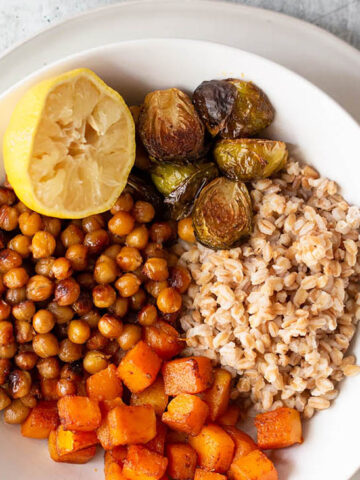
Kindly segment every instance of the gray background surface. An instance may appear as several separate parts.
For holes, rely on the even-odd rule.
[[[121,0],[0,0],[0,54],[6,49],[18,42],[33,35],[50,24],[58,22],[80,12],[94,8],[121,2]],[[351,44],[360,49],[360,0],[227,0],[237,3],[266,8],[285,13],[309,21],[330,31]]]

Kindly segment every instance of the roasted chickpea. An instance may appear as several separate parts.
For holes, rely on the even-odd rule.
[[[108,225],[109,230],[114,234],[119,236],[123,236],[128,234],[132,231],[134,227],[135,221],[133,217],[130,213],[123,211],[119,211],[109,220]]]
[[[138,249],[133,247],[123,247],[117,256],[116,261],[123,271],[128,272],[136,271],[135,270],[140,267],[143,261],[142,257]]]
[[[70,246],[78,244],[82,244],[85,236],[84,233],[80,227],[72,223],[72,224],[68,225],[68,227],[64,229],[60,236],[62,243],[63,244],[65,248],[69,248]]]
[[[20,254],[15,251],[8,248],[7,248],[0,251],[0,273],[5,273],[11,269],[16,268],[21,266],[22,262],[22,258]]]
[[[151,242],[145,247],[144,252],[146,259],[154,257],[159,258],[167,258],[167,252],[163,249],[161,244]]]
[[[148,326],[152,325],[157,321],[158,317],[158,313],[156,308],[154,305],[148,304],[141,309],[137,315],[138,321],[142,326]]]
[[[122,211],[126,212],[130,212],[133,207],[134,203],[133,199],[130,193],[123,192],[117,200],[115,204],[113,206],[110,211],[112,215],[114,215],[119,212]]]
[[[61,369],[60,378],[68,380],[77,383],[81,381],[84,372],[83,371],[82,361],[74,361],[76,362],[65,364]]]
[[[172,237],[173,233],[173,231],[169,223],[165,222],[157,222],[153,224],[152,225],[150,229],[150,237],[152,241],[153,242],[161,244],[167,241]]]
[[[116,298],[116,293],[114,289],[110,285],[106,284],[107,285],[98,285],[94,288],[92,292],[93,300],[94,305],[99,308],[109,308],[115,302]]]
[[[10,359],[6,358],[0,358],[0,385],[2,385],[6,383],[7,382],[7,378],[11,370],[12,366]]]
[[[58,280],[63,280],[71,276],[73,272],[71,263],[69,259],[62,257],[60,257],[55,260],[52,266],[52,270],[54,277]]]
[[[29,372],[20,370],[13,370],[9,375],[8,379],[9,387],[9,392],[13,399],[21,398],[27,395],[30,391],[31,386],[32,382],[31,376]]]
[[[57,396],[62,397],[68,395],[75,395],[77,391],[77,388],[75,382],[65,379],[59,379],[56,386]]]
[[[109,314],[104,314],[101,318],[98,324],[98,328],[101,334],[105,337],[110,339],[119,337],[121,335],[123,328],[123,323],[118,319],[114,316]]]
[[[21,234],[19,234],[14,237],[8,242],[8,248],[13,250],[18,253],[21,257],[26,258],[30,255],[31,251],[30,249],[31,245],[31,238]]]
[[[35,272],[39,275],[41,275],[49,278],[52,279],[54,278],[53,270],[52,270],[55,259],[54,257],[45,257],[47,258],[42,258],[37,261],[35,265]]]
[[[49,379],[41,378],[40,383],[41,392],[42,398],[46,401],[57,401],[59,397],[58,396],[56,389],[57,383],[57,379]]]
[[[178,265],[171,268],[170,272],[169,285],[177,289],[181,293],[185,293],[187,290],[191,282],[191,276],[189,271],[183,266]]]
[[[168,287],[168,283],[165,279],[165,281],[153,281],[151,280],[145,283],[145,288],[147,292],[155,298],[157,298],[160,292],[164,289]]]
[[[0,205],[4,205],[4,204],[8,205],[12,205],[16,200],[16,197],[14,192],[8,188],[0,187]]]
[[[108,342],[103,351],[104,354],[108,356],[108,358],[113,357],[120,349],[118,343],[115,339],[113,339]]]
[[[111,258],[105,255],[101,255],[97,261],[95,265],[94,272],[94,278],[97,283],[102,284],[106,284],[111,283],[115,281],[117,276],[117,267],[115,261]]]
[[[118,297],[115,302],[109,309],[109,311],[119,318],[123,318],[128,312],[129,308],[129,300],[128,298]]]
[[[33,352],[29,351],[25,351],[25,352],[18,353],[15,357],[15,362],[16,366],[22,370],[32,370],[35,366],[38,360],[38,356]]]
[[[3,230],[7,231],[11,231],[17,228],[18,224],[19,217],[17,209],[8,205],[2,205],[0,208],[0,228]]]
[[[92,274],[89,272],[85,272],[78,275],[77,275],[76,279],[82,288],[88,289],[91,290],[96,286],[96,283],[94,279]]]
[[[54,316],[57,324],[64,324],[68,322],[72,319],[74,315],[74,311],[69,307],[65,306],[60,306],[55,302],[50,302],[47,308]]]
[[[27,321],[17,320],[15,321],[16,341],[21,344],[31,342],[34,336],[34,331],[32,325]]]
[[[32,240],[32,244],[31,246],[32,254],[35,259],[45,258],[51,256],[55,250],[56,244],[55,238],[51,233],[44,231],[39,231],[34,234]]]
[[[145,292],[142,288],[138,288],[140,289],[133,295],[129,298],[130,302],[130,306],[132,310],[137,311],[138,311],[143,307],[147,300],[147,296]]]
[[[13,325],[11,322],[7,321],[0,321],[0,345],[8,345],[8,344],[13,342],[14,340],[14,336]]]
[[[3,282],[2,276],[0,273],[0,295],[4,293],[6,290],[6,288]]]
[[[178,222],[178,234],[179,238],[187,242],[191,243],[195,243],[196,241],[193,225],[192,218],[188,217],[183,219]]]
[[[45,334],[51,331],[55,325],[56,319],[55,321],[55,316],[48,310],[47,310],[42,309],[37,311],[33,317],[32,321],[34,329],[37,333],[44,334]]]
[[[126,273],[117,279],[115,286],[119,292],[122,297],[130,297],[136,293],[139,290],[141,283],[140,279],[135,275],[132,273]]]
[[[161,312],[166,313],[174,313],[180,310],[182,303],[182,298],[179,292],[175,288],[170,287],[168,288],[162,289],[157,298],[157,306]]]
[[[36,390],[35,392],[32,386],[29,393],[25,396],[21,398],[21,401],[26,407],[33,408],[37,405],[38,400],[39,396],[41,399],[41,395],[40,388],[36,387]],[[37,391],[38,389],[38,392],[36,392]]]
[[[69,339],[65,339],[61,341],[58,357],[59,355],[60,360],[66,363],[70,363],[74,362],[78,360],[82,357],[83,351],[82,346],[83,345],[74,343]]]
[[[60,234],[61,230],[61,220],[57,218],[49,217],[44,217],[46,216],[42,217],[43,227],[44,231],[48,232],[54,236],[55,238]]]
[[[166,259],[153,257],[148,259],[144,265],[143,269],[143,273],[151,280],[158,281],[163,281],[167,279],[169,275],[168,266],[167,268],[167,263]]]
[[[93,332],[92,333],[89,339],[86,344],[87,351],[88,350],[101,350],[105,348],[109,341],[106,337],[104,337],[98,330]]]
[[[30,412],[30,408],[25,406],[20,399],[15,399],[9,406],[4,409],[4,419],[5,423],[12,424],[19,424],[23,423],[26,419]]]
[[[45,334],[37,334],[34,338],[32,343],[34,352],[41,358],[45,358],[54,356],[58,355],[59,351],[59,346],[57,338],[51,333],[47,333]]]
[[[102,229],[105,225],[105,224],[104,220],[100,214],[96,214],[98,215],[94,215],[84,218],[82,221],[82,227],[83,229],[86,233],[93,232],[97,230]]]
[[[81,291],[79,296],[77,300],[73,303],[72,308],[77,315],[82,316],[87,314],[92,311],[93,307],[94,307],[90,293],[86,291]]]
[[[3,300],[0,299],[0,320],[4,320],[8,318],[11,312],[11,306]]]
[[[112,259],[115,260],[118,254],[121,250],[122,246],[118,244],[114,244],[108,247],[107,247],[103,254]]]
[[[90,374],[94,374],[104,369],[108,366],[108,362],[107,361],[106,356],[104,353],[94,350],[87,352],[83,360],[83,365],[85,370]]]
[[[16,353],[17,349],[17,344],[14,342],[6,345],[0,346],[0,359],[8,359],[13,358]]]
[[[24,301],[17,304],[12,307],[12,314],[17,320],[26,321],[30,322],[35,313],[35,305],[33,301],[29,300]]]
[[[137,201],[134,206],[132,213],[134,215],[135,219],[138,223],[148,223],[152,221],[155,215],[155,210],[153,206],[149,203],[144,201]]]
[[[70,277],[65,279],[58,282],[55,288],[55,292],[54,294],[56,302],[61,306],[67,306],[73,304],[78,298],[80,294],[80,287],[73,277]]]
[[[23,234],[31,237],[37,232],[41,230],[42,226],[42,220],[39,214],[35,212],[25,212],[20,215],[18,220],[19,222],[19,227],[22,233]]]
[[[0,411],[4,410],[4,409],[10,405],[11,405],[11,400],[3,388],[0,388]]]
[[[88,324],[91,329],[96,328],[101,317],[100,313],[96,310],[93,309],[88,312],[82,315],[81,319],[85,321]]]
[[[31,212],[31,210],[24,204],[20,201],[14,205],[19,215],[20,215],[25,212]]]
[[[69,325],[68,330],[68,334],[69,340],[76,344],[84,344],[89,339],[90,335],[90,328],[87,322],[83,320],[72,320]]]
[[[48,278],[42,275],[36,275],[31,277],[28,282],[26,288],[26,295],[29,300],[35,301],[43,301],[48,299],[52,295],[54,288],[53,282]]]
[[[4,285],[8,288],[20,288],[26,285],[27,281],[28,281],[29,277],[26,270],[22,267],[19,267],[11,269],[3,275],[3,281]]]
[[[134,228],[126,237],[126,245],[130,247],[133,247],[139,249],[144,249],[146,246],[148,242],[149,238],[149,233],[147,229],[144,225]]]
[[[108,246],[110,241],[109,239],[109,235],[107,231],[103,229],[99,229],[92,232],[86,234],[84,241],[84,245],[89,249],[89,254],[95,254],[99,253],[103,250]]]
[[[25,286],[20,288],[9,289],[6,291],[5,298],[6,302],[12,306],[13,306],[26,300],[26,290]]]
[[[119,345],[121,349],[126,351],[132,348],[141,340],[142,334],[142,330],[140,326],[132,324],[125,324],[123,330],[121,334],[117,340]]]
[[[59,361],[57,357],[47,357],[49,358],[40,359],[36,365],[36,366],[41,377],[48,379],[55,379],[59,377],[60,373],[60,365]]]

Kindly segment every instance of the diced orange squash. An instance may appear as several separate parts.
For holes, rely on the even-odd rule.
[[[57,392],[57,385],[58,379],[53,379],[41,378],[40,381],[40,386],[42,397],[45,401],[56,401],[60,398]]]
[[[195,357],[190,357],[173,360],[165,363],[162,370],[165,388],[165,393],[172,396],[178,395],[182,393],[196,394],[204,391],[211,386],[213,379],[213,371],[210,359],[203,357],[197,356]]]
[[[104,400],[99,402],[100,409],[103,416],[107,413],[114,408],[118,406],[124,405],[124,401],[120,397],[116,397],[116,398],[109,400]]]
[[[141,392],[137,393],[132,393],[130,401],[131,405],[149,405],[153,407],[157,415],[161,415],[165,410],[168,403],[168,395],[165,394],[164,383],[162,377],[159,375],[155,382],[147,388]]]
[[[24,437],[40,439],[48,438],[51,431],[56,429],[59,423],[59,418],[57,408],[57,403],[53,401],[41,401],[32,410],[27,418],[21,427],[21,432]]]
[[[255,419],[255,425],[257,429],[257,442],[260,449],[272,449],[288,447],[296,443],[302,443],[302,426],[299,412],[294,409],[286,407],[281,407],[276,410],[257,415]]]
[[[56,442],[56,431],[52,430],[50,433],[48,443],[48,448],[51,459],[56,462],[78,464],[84,464],[91,460],[95,456],[96,450],[96,446],[93,446],[64,455],[60,456],[57,451]]]
[[[238,422],[240,417],[240,413],[241,413],[240,409],[241,408],[236,405],[229,405],[228,409],[223,414],[218,417],[217,422],[221,425],[235,426]]]
[[[92,375],[86,380],[86,384],[87,394],[89,397],[99,401],[106,400],[112,400],[117,397],[121,397],[123,389],[121,381],[118,376],[116,367],[111,363],[107,368],[100,371]]]
[[[125,462],[124,460],[123,474],[130,480],[160,480],[165,474],[168,463],[167,458],[142,446],[138,445],[132,445],[128,447],[128,452]]]
[[[165,448],[165,444],[167,433],[167,429],[165,425],[158,419],[157,418],[156,427],[156,432],[157,432],[155,437],[144,445],[147,448],[152,451],[154,451],[162,455],[164,455]]]
[[[198,435],[206,420],[209,412],[209,408],[207,404],[197,396],[189,394],[180,394],[170,401],[167,411],[162,416],[162,421],[172,429],[184,432],[190,435]]]
[[[136,393],[143,391],[153,383],[154,383],[161,366],[162,361],[154,351],[143,341],[139,341],[122,359],[118,367],[118,374],[119,376],[131,392]]]
[[[100,426],[99,427],[96,431],[97,438],[103,449],[107,451],[113,449],[114,447],[113,443],[112,442],[110,434],[110,430],[107,416],[105,416],[102,421]]]
[[[183,432],[178,431],[168,430],[166,439],[166,443],[187,443],[188,441],[188,435]]]
[[[126,478],[123,474],[122,469],[123,471],[123,462],[126,457],[127,453],[127,448],[120,446],[122,447],[115,447],[113,450],[105,452],[104,461],[104,466],[105,480],[126,480]]]
[[[246,455],[252,451],[258,449],[258,447],[251,437],[244,432],[240,430],[235,427],[228,426],[224,426],[225,431],[230,435],[233,440],[235,445],[234,458],[235,459]]]
[[[215,422],[219,416],[223,414],[226,410],[228,406],[230,398],[230,393],[232,377],[230,373],[223,369],[219,368],[214,370],[214,380],[213,384],[210,389],[204,392],[203,400],[208,404],[209,408],[209,417],[211,421]]]
[[[87,432],[65,430],[63,426],[60,425],[57,429],[56,434],[56,445],[58,453],[60,456],[86,448],[98,444],[98,439],[95,431]]]
[[[165,360],[169,360],[179,354],[184,349],[184,342],[181,338],[177,330],[168,323],[162,320],[158,320],[155,324],[144,327],[144,341],[157,353],[159,357]]]
[[[72,396],[68,395],[61,398],[58,402],[58,410],[61,423],[66,430],[87,431],[94,431],[100,426],[101,420],[101,414],[98,402],[87,397],[79,396]]]
[[[127,455],[127,448],[123,446],[118,446],[104,453],[104,460],[105,464],[111,463],[114,462],[121,464],[123,463]]]
[[[245,456],[237,458],[231,465],[228,475],[231,480],[278,480],[278,475],[274,465],[266,456],[264,453],[259,450],[254,450]]]
[[[174,444],[168,444],[166,448],[166,455],[168,459],[168,469],[167,471],[171,478],[175,480],[186,480],[193,479],[195,472],[197,460],[197,455],[194,449],[190,445],[182,443],[176,443]]]
[[[113,445],[138,444],[143,444],[148,442],[156,436],[156,417],[154,409],[148,405],[142,406],[130,406],[124,405],[115,408],[108,413],[108,419],[110,434],[110,440]]]
[[[123,473],[123,467],[117,463],[113,462],[109,464],[104,468],[105,480],[126,480],[126,478]]]
[[[234,442],[224,429],[217,425],[213,424],[209,424],[204,426],[198,436],[193,437],[189,437],[189,443],[194,448],[198,455],[198,465],[206,470],[213,471],[220,473],[224,473],[228,470],[233,459],[235,446]]]
[[[195,473],[194,480],[226,480],[226,476],[223,475],[218,473],[206,471],[200,468],[196,468]]]

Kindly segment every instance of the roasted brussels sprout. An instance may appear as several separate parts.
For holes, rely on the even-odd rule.
[[[239,245],[244,237],[250,234],[252,230],[252,206],[250,196],[245,183],[233,181],[224,177],[219,177],[214,180],[203,189],[196,200],[192,216],[195,234],[198,241],[204,245],[213,249],[229,249]]]
[[[161,210],[163,210],[163,201],[161,197],[157,191],[152,184],[151,180],[145,172],[146,177],[142,178],[134,173],[130,173],[127,184],[124,191],[131,193],[135,200],[143,200],[148,202],[152,204],[155,209],[156,213],[160,213]]]
[[[285,166],[287,160],[288,154],[287,148],[285,142],[259,139],[225,139],[218,142],[214,149],[214,157],[221,172],[230,179],[237,180],[248,181],[255,178],[265,178],[271,175]]]
[[[257,134],[272,123],[274,116],[274,110],[269,100],[263,91],[251,82],[237,79],[227,79],[226,81],[235,86],[237,90],[237,96],[232,111],[225,124],[224,129],[221,130],[220,135],[224,138],[235,138],[251,136]]]
[[[193,164],[189,164],[179,165],[167,162],[163,162],[158,164],[151,169],[151,177],[154,184],[160,193],[166,196],[168,195],[178,187],[179,187],[181,183],[194,173],[199,169]]]
[[[204,186],[212,180],[217,177],[219,173],[215,163],[204,163],[197,166],[195,171],[189,176],[174,190],[165,198],[164,203],[167,205],[170,218],[178,220],[190,215],[194,205],[194,201]]]
[[[232,111],[237,95],[237,87],[231,83],[224,80],[203,81],[196,89],[193,94],[193,102],[203,122],[212,136],[216,136],[225,126],[226,121]]]
[[[142,141],[150,156],[159,161],[170,161],[180,163],[189,162],[199,158],[204,155],[204,147],[205,129],[189,97],[183,92],[176,88],[172,88],[167,90],[157,90],[146,95],[139,117],[139,134]]]

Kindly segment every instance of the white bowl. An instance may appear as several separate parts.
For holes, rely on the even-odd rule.
[[[204,79],[238,77],[252,80],[266,92],[276,110],[276,119],[266,133],[271,138],[284,140],[290,144],[296,156],[315,166],[321,174],[337,181],[342,188],[343,195],[350,202],[360,205],[360,164],[358,144],[360,137],[360,127],[343,109],[324,93],[304,79],[281,66],[247,52],[217,44],[179,39],[155,39],[125,42],[103,47],[72,56],[40,70],[15,86],[0,97],[0,139],[3,134],[16,101],[28,87],[39,80],[76,67],[85,66],[91,68],[113,87],[119,90],[129,104],[139,103],[147,91],[174,86],[191,91]],[[360,427],[359,403],[360,393],[360,378],[354,377],[343,382],[340,395],[329,410],[321,412],[305,425],[304,440],[302,445],[276,452],[274,459],[282,480],[347,480],[360,465],[358,435]],[[46,449],[46,442],[26,439],[21,436],[17,427],[0,424],[0,452],[1,478],[5,480],[16,478],[43,480],[62,480],[66,478],[74,480],[103,480],[103,456],[85,466],[56,464],[49,459]],[[360,342],[356,341],[353,350],[360,358]]]

